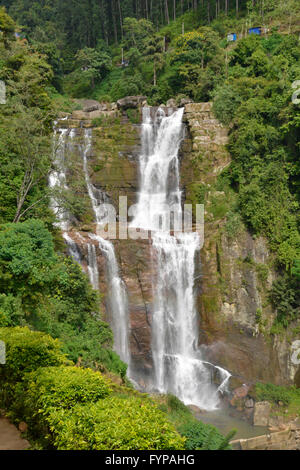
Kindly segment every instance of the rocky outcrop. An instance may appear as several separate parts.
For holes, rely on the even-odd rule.
[[[276,275],[266,240],[261,237],[253,239],[240,220],[234,230],[229,226],[226,215],[234,203],[235,194],[226,188],[219,189],[217,183],[218,176],[230,163],[230,156],[225,148],[228,140],[226,129],[214,118],[211,103],[193,103],[186,105],[184,117],[187,128],[186,137],[182,145],[181,166],[181,179],[187,203],[205,203],[205,236],[204,245],[201,251],[201,278],[197,283],[200,320],[200,342],[207,359],[227,369],[242,382],[251,383],[259,380],[281,384],[294,384],[298,366],[291,361],[292,352],[292,339],[296,337],[292,327],[285,335],[278,336],[269,334],[275,315],[270,304],[268,291]]]
[[[126,97],[121,99],[117,101],[117,105],[120,110],[124,111],[128,109],[132,109],[137,108],[147,101],[147,97],[143,96],[128,96]]]
[[[262,401],[264,402],[259,402],[255,403],[253,419],[253,425],[256,426],[267,426],[269,421],[269,418],[271,410],[271,405],[272,404],[267,401]]]
[[[285,430],[279,431],[248,439],[242,439],[231,441],[231,445],[234,450],[300,450],[300,428],[294,428],[292,427]]]

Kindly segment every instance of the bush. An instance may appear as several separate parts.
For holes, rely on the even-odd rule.
[[[186,439],[185,448],[188,450],[192,450],[203,449],[207,450],[230,449],[228,442],[228,437],[229,435],[225,438],[215,427],[209,424],[202,423],[201,421],[190,421],[182,425],[179,429],[180,434],[187,438]],[[233,430],[230,434],[230,438],[233,436]]]
[[[58,366],[68,362],[66,358],[61,352],[61,346],[60,342],[41,332],[33,332],[27,327],[16,327],[14,328],[0,328],[0,340],[4,341],[6,348],[6,364],[0,368],[0,380],[2,383],[7,382],[16,382],[22,380],[25,373],[33,371],[40,367],[53,366]]]
[[[166,419],[163,413],[149,400],[134,398],[108,397],[92,405],[77,405],[71,410],[61,410],[51,413],[48,421],[53,432],[55,447],[59,450],[158,450],[164,449],[177,450],[184,450],[184,439],[176,432],[174,427]]]
[[[40,367],[51,366],[58,366],[68,362],[66,358],[61,352],[60,347],[60,343],[44,333],[37,332],[33,332],[28,328],[15,327],[17,328],[0,328],[0,340],[4,341],[6,348],[6,364],[0,368],[0,398],[1,406],[9,408],[14,399],[16,383],[22,381],[26,373],[33,371]]]
[[[256,393],[256,397],[258,401],[267,401],[278,404],[281,401],[285,406],[289,405],[292,399],[288,389],[268,383],[268,384],[257,383],[255,389]]]
[[[57,367],[51,367],[41,368],[27,375],[22,385],[24,393],[24,402],[27,408],[32,411],[37,407],[42,409],[44,413],[48,413],[51,408],[70,408],[76,404],[96,401],[109,395],[111,391],[108,381],[98,372],[88,369],[79,368],[74,366],[61,366]]]
[[[100,362],[107,369],[116,373],[120,373],[124,377],[126,373],[126,366],[112,349],[113,345],[113,336],[109,325],[100,319],[98,297],[78,263],[74,262],[70,257],[56,256],[52,236],[43,223],[39,220],[28,220],[23,223],[1,225],[0,230],[0,327],[15,326],[29,326],[35,330],[41,331],[55,338],[59,338],[63,344],[63,350],[73,362],[77,362],[80,357],[84,366],[99,367]],[[38,364],[38,368],[45,364]]]
[[[168,394],[167,397],[167,406],[173,411],[178,413],[191,414],[191,412],[187,406],[175,396],[171,394]]]
[[[10,409],[10,415],[16,420],[23,420],[28,424],[31,436],[38,439],[47,446],[47,442],[52,440],[47,420],[51,412],[63,409],[69,409],[78,404],[84,404],[97,401],[108,396],[112,392],[108,382],[99,372],[95,372],[90,369],[86,369],[68,366],[60,366],[58,367],[50,367],[40,368],[33,372],[27,374],[22,382],[17,385],[14,396],[14,402]]]

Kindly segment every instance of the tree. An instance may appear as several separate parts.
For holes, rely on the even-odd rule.
[[[0,134],[0,152],[6,152],[10,157],[3,171],[4,174],[11,175],[7,182],[16,196],[16,207],[13,222],[19,222],[24,215],[47,197],[47,191],[45,190],[41,193],[39,186],[43,183],[46,187],[47,181],[47,177],[51,169],[51,144],[48,133],[42,124],[43,120],[43,115],[40,110],[29,110],[20,105],[17,107],[18,112],[13,117],[9,116],[3,119]]]
[[[107,52],[90,48],[85,48],[78,51],[75,58],[77,67],[79,68],[81,73],[83,77],[87,78],[93,89],[95,86],[95,82],[103,79],[111,68],[111,59]]]
[[[15,24],[12,18],[6,13],[6,9],[2,7],[0,7],[0,38],[2,35],[4,42],[4,43],[7,47],[9,41],[13,39],[14,37],[15,28]]]
[[[165,64],[164,42],[164,39],[160,36],[154,36],[149,38],[146,44],[145,50],[144,54],[147,61],[153,61],[153,83],[155,87],[157,84],[157,72],[163,68]]]

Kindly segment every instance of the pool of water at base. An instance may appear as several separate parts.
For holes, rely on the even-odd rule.
[[[195,413],[195,417],[204,423],[211,424],[218,428],[221,433],[225,435],[234,428],[238,431],[233,438],[233,440],[238,439],[245,439],[265,434],[268,432],[268,427],[256,426],[251,425],[248,421],[244,420],[240,417],[235,416],[233,411],[228,408],[224,407],[214,411],[207,412]]]

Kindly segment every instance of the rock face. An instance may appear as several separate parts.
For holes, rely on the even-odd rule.
[[[267,426],[268,424],[271,409],[271,405],[268,401],[265,401],[261,402],[256,402],[254,407],[253,424],[255,426]]]
[[[137,108],[143,104],[147,99],[147,97],[143,96],[128,96],[117,101],[118,110],[119,109],[124,110]]]
[[[215,189],[218,176],[230,164],[230,156],[225,148],[228,140],[226,129],[214,118],[211,103],[192,103],[186,105],[184,119],[187,127],[186,138],[182,145],[181,168],[181,179],[187,203],[205,203],[205,239],[201,254],[201,277],[198,281],[198,303],[200,318],[200,344],[205,344],[204,352],[208,360],[225,368],[244,382],[267,381],[279,384],[290,384],[294,382],[298,366],[293,364],[291,360],[292,350],[288,340],[288,335],[280,337],[270,335],[270,330],[275,314],[269,302],[268,291],[275,276],[272,259],[266,240],[261,237],[253,239],[241,222],[235,232],[228,229],[226,214],[235,196],[226,189]],[[292,326],[289,335],[293,339]]]

